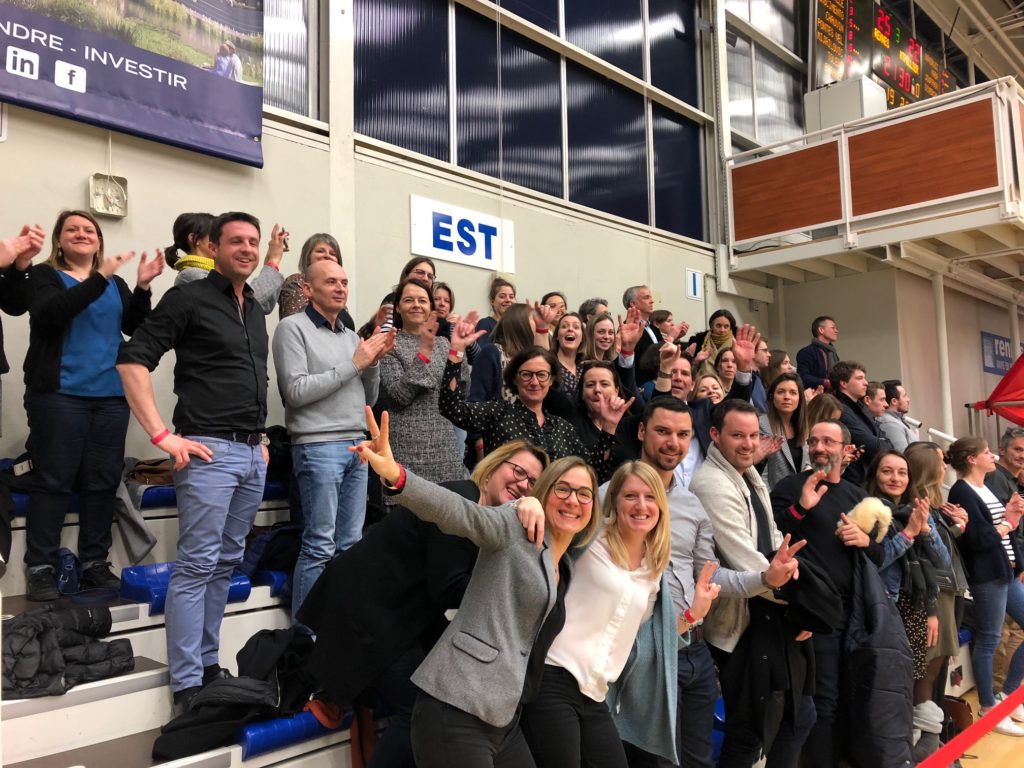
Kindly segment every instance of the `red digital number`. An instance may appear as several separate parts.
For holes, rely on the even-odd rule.
[[[878,13],[876,23],[876,28],[888,37],[891,33],[891,15],[887,13],[880,7]]]
[[[887,54],[884,55],[883,72],[885,77],[892,77],[891,64],[891,56]]]
[[[921,45],[912,38],[908,39],[908,51],[911,58],[915,63],[920,63],[921,59]]]

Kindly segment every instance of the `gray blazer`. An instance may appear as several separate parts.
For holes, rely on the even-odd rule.
[[[784,440],[780,450],[766,459],[766,467],[762,475],[770,490],[779,482],[790,475],[797,474],[810,465],[808,448],[806,441],[802,446],[802,455],[801,466],[796,466],[788,442]],[[759,414],[760,431],[762,435],[772,435],[773,433],[766,414]]]
[[[528,540],[512,504],[487,508],[408,472],[402,492],[393,497],[422,519],[434,523],[445,533],[468,538],[479,547],[479,554],[458,613],[411,679],[413,683],[429,695],[470,714],[495,727],[504,727],[512,721],[523,692],[527,667],[534,640],[556,600],[555,566],[547,538],[541,551]]]

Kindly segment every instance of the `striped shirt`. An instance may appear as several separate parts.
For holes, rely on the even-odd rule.
[[[1008,524],[1004,506],[986,485],[978,486],[968,483],[981,500],[985,504],[994,525],[998,526],[1004,523]],[[1010,533],[1002,534],[1002,546],[1011,564],[1015,562],[1015,555],[1010,538]]]

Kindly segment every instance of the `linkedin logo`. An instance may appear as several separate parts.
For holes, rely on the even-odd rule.
[[[9,46],[7,50],[6,63],[6,71],[11,74],[30,79],[37,80],[39,76],[39,54],[12,46]]]

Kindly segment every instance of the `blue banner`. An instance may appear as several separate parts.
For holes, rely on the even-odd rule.
[[[983,363],[984,372],[993,374],[1002,375],[1006,373],[1012,365],[1019,353],[1024,350],[1024,343],[1020,344],[1022,349],[1015,353],[1010,339],[1002,336],[985,332],[981,332]]]
[[[154,0],[11,0],[0,4],[0,100],[17,104],[262,168],[263,37],[261,0]]]

